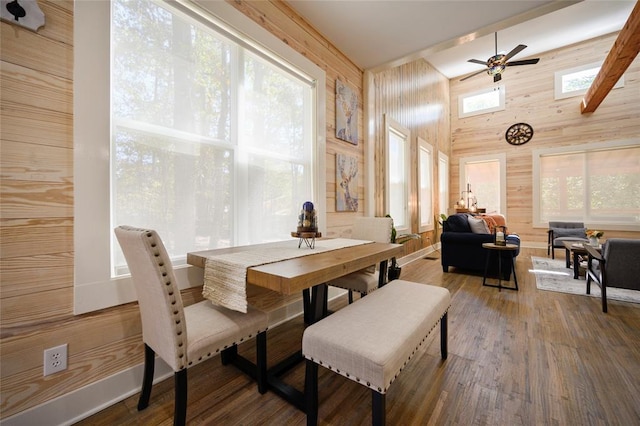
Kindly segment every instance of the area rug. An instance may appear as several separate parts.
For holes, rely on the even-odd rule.
[[[576,279],[573,278],[573,269],[566,268],[565,261],[532,256],[533,269],[529,271],[535,274],[537,288],[541,290],[551,291],[595,297],[601,298],[601,291],[597,284],[592,284],[591,289],[591,294],[586,295],[586,282],[584,278]],[[627,302],[640,304],[640,292],[638,291],[608,287],[607,290],[607,300],[617,300]]]

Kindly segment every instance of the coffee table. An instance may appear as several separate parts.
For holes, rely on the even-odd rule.
[[[565,248],[566,267],[571,269],[571,259],[573,262],[574,279],[579,279],[580,256],[584,255],[588,255],[588,251],[584,248],[583,244],[587,243],[578,243],[570,241],[564,241],[563,244]],[[600,250],[599,247],[595,249]]]

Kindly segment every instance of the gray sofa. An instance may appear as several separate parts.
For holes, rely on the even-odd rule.
[[[606,291],[608,287],[636,290],[640,291],[640,239],[632,239],[612,238],[605,241],[600,253],[593,247],[588,245],[584,245],[589,255],[587,270],[586,293],[590,294],[592,281],[601,288],[603,312],[607,313],[607,308]]]

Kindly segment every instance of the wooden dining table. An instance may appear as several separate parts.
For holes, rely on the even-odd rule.
[[[326,251],[322,251],[304,256],[247,268],[247,284],[265,288],[287,295],[303,293],[304,322],[311,325],[327,314],[327,283],[335,279],[380,263],[380,285],[384,285],[388,260],[401,254],[404,248],[399,244],[373,242],[354,246]],[[301,349],[268,369],[268,378],[269,388],[301,410],[305,412],[304,394],[283,381],[280,376],[303,360]],[[292,243],[291,242],[271,243],[191,252],[187,254],[187,263],[193,266],[204,268],[207,260],[210,256],[238,252],[249,249],[263,248],[276,251],[279,246]]]

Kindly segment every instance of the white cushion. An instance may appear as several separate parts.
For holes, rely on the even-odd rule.
[[[304,357],[381,393],[385,393],[393,380],[447,311],[451,300],[450,293],[446,288],[400,280],[395,280],[367,296],[308,327],[303,334],[302,349]]]

